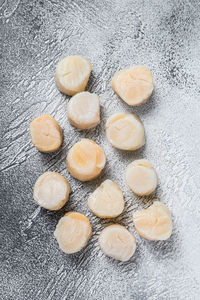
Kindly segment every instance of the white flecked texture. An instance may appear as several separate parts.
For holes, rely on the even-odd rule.
[[[1,260],[0,299],[15,300],[114,299],[139,299],[143,300],[182,299],[198,300],[200,293],[200,203],[199,199],[200,163],[199,155],[200,145],[200,110],[199,106],[200,90],[200,15],[199,0],[158,1],[125,0],[79,1],[50,1],[0,0],[0,99],[1,110],[0,177],[1,192],[0,213],[0,254]],[[97,243],[98,234],[109,221],[100,220],[91,213],[86,205],[88,196],[106,178],[113,179],[124,191],[126,204],[124,213],[115,220],[134,232],[132,221],[132,212],[138,208],[149,206],[155,196],[172,210],[174,228],[172,238],[163,242],[149,242],[136,234],[137,248],[131,260],[125,263],[118,262],[104,256]],[[98,94],[101,99],[101,124],[94,129],[83,132],[79,132],[69,124],[66,114],[66,105],[69,98],[58,91],[54,80],[55,66],[59,59],[74,54],[86,56],[92,63],[93,69],[87,89]],[[147,103],[135,108],[130,107],[118,98],[110,86],[110,81],[115,71],[135,64],[144,64],[152,70],[155,81],[155,90]],[[82,183],[72,178],[65,168],[66,151],[82,137],[91,138],[102,146],[107,156],[107,163],[101,177],[89,183]],[[141,149],[134,152],[125,152],[112,148],[105,136],[104,126],[107,119],[112,113],[121,111],[136,113],[144,123],[146,134],[146,145]],[[86,214],[91,221],[94,233],[87,247],[79,253],[68,256],[61,252],[53,236],[56,224],[65,211],[75,210]],[[32,187],[37,178],[45,171],[57,171],[62,173],[70,183],[71,187],[70,199],[64,208],[58,212],[51,212],[37,207],[33,200]],[[31,120],[43,113],[52,114],[63,128],[64,140],[62,148],[54,154],[43,154],[37,151],[31,143],[28,129]],[[134,196],[125,183],[124,176],[124,169],[133,159],[147,158],[158,171],[159,185],[154,195],[145,199]]]

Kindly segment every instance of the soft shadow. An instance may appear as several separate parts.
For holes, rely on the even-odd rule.
[[[162,260],[167,258],[165,257],[167,257],[173,260],[173,258],[177,257],[177,253],[178,253],[180,248],[181,248],[179,235],[176,226],[174,229],[173,227],[173,232],[171,236],[168,240],[162,241],[150,241],[146,240],[146,246],[149,252],[154,255],[154,257],[158,260]]]
[[[153,193],[147,196],[137,196],[138,201],[140,204],[144,204],[144,208],[147,208],[152,205],[154,201],[158,199],[157,193],[156,189]]]
[[[127,261],[125,262],[117,261],[117,260],[106,257],[109,264],[110,262],[113,266],[114,265],[124,273],[129,273],[129,272],[133,274],[133,270],[135,274],[140,268],[140,264],[142,261],[143,256],[142,253],[141,248],[136,246],[136,248],[135,252],[131,258]]]
[[[148,100],[144,103],[139,106],[134,107],[134,113],[138,114],[139,115],[143,115],[148,114],[148,113],[153,111],[153,110],[157,109],[158,102],[158,98],[156,90],[154,90],[152,94]]]
[[[136,150],[121,150],[113,147],[113,152],[115,152],[119,157],[120,155],[123,159],[125,158],[130,161],[130,163],[134,160],[143,158],[144,156],[146,144],[145,143],[142,147]]]
[[[57,170],[59,165],[60,168],[60,166],[66,158],[66,149],[67,147],[64,143],[61,148],[54,152],[50,153],[45,153],[39,152],[40,159],[43,165],[46,169],[45,171],[49,170],[51,168],[55,165]]]
[[[85,90],[89,92],[91,92],[92,89],[95,82],[95,76],[93,71],[92,69],[90,76]]]
[[[100,107],[100,115],[101,125],[103,128],[104,129],[106,121],[106,109],[102,104]]]
[[[137,106],[131,106],[126,103],[118,96],[118,101],[121,101],[122,103],[123,108],[126,112],[133,113],[137,114],[139,116],[143,116],[151,112],[156,109],[157,109],[158,102],[159,96],[158,98],[156,90],[153,90],[152,94],[148,100],[144,103],[141,104]]]
[[[68,260],[73,263],[76,267],[77,270],[85,270],[90,269],[90,263],[93,257],[94,247],[94,245],[95,241],[92,241],[92,237],[91,237],[87,244],[83,249],[78,252],[73,254],[69,254],[68,256]]]
[[[70,211],[70,207],[71,205],[70,201],[70,197],[69,195],[69,199],[67,203],[60,209],[56,211],[53,211],[47,210],[43,208],[41,208],[41,216],[43,217],[51,223],[53,222],[54,223],[59,221],[61,217],[63,217],[66,212],[69,211]]]

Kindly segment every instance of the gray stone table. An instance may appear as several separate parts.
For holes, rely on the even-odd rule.
[[[0,255],[1,259],[0,300],[38,300],[104,299],[123,300],[136,299],[147,300],[178,299],[200,300],[200,193],[199,189],[200,175],[200,8],[198,0],[151,1],[135,0],[70,1],[54,0],[48,1],[0,0],[0,104],[1,108],[0,177],[1,192],[0,209]],[[125,225],[130,231],[135,232],[132,222],[132,212],[139,208],[148,207],[155,197],[162,201],[172,210],[174,228],[172,238],[163,242],[151,242],[142,238],[136,233],[137,249],[134,256],[126,263],[117,262],[105,256],[99,249],[97,240],[99,233],[110,221],[100,220],[91,213],[87,206],[88,195],[106,178],[114,179],[124,191],[126,204],[124,213],[114,221]],[[59,59],[71,54],[79,54],[87,57],[92,62],[93,70],[87,90],[98,93],[101,99],[101,124],[94,129],[86,132],[79,132],[69,124],[66,114],[66,105],[69,99],[57,90],[54,77],[55,66]],[[110,87],[110,81],[115,71],[136,64],[146,65],[152,70],[155,80],[155,89],[152,96],[147,103],[135,108],[131,108],[120,100]],[[92,138],[103,147],[107,156],[107,164],[100,178],[88,183],[82,183],[72,178],[65,168],[65,160],[68,149],[82,137]],[[125,152],[112,148],[106,139],[104,129],[105,122],[112,113],[121,111],[137,113],[144,123],[146,134],[146,145],[138,151]],[[94,233],[87,246],[79,253],[68,256],[61,252],[53,236],[54,229],[60,217],[68,210],[76,210],[87,215],[91,221]],[[71,187],[70,199],[66,206],[58,212],[52,212],[41,209],[33,202],[32,188],[37,177],[44,171],[60,171],[69,180]],[[61,149],[54,154],[43,154],[37,151],[31,143],[29,135],[30,120],[44,113],[52,114],[62,126],[64,134],[64,141]],[[148,158],[158,171],[159,185],[154,195],[146,199],[135,197],[124,182],[124,169],[128,163],[137,158]]]

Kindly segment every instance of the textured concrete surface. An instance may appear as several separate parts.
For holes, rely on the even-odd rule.
[[[125,0],[97,1],[50,1],[0,0],[0,30],[1,34],[0,73],[1,121],[0,166],[1,199],[0,206],[1,262],[0,299],[10,300],[91,299],[156,299],[200,299],[200,209],[199,192],[200,172],[199,145],[200,111],[199,107],[200,87],[200,15],[199,0],[158,1]],[[124,191],[126,202],[125,212],[116,220],[134,232],[131,217],[133,210],[142,207],[147,207],[155,196],[167,204],[173,215],[174,230],[170,240],[163,242],[150,242],[137,235],[137,250],[129,262],[121,263],[105,257],[98,247],[97,239],[100,231],[108,222],[102,221],[89,212],[87,205],[88,195],[106,178],[114,179]],[[101,98],[101,124],[93,130],[80,133],[68,123],[66,112],[66,104],[69,99],[57,90],[54,78],[55,65],[60,58],[71,54],[80,54],[86,56],[93,64],[93,72],[88,85],[88,90],[98,93]],[[135,64],[144,64],[152,70],[155,78],[155,91],[147,103],[137,108],[132,108],[122,102],[112,90],[109,83],[115,71]],[[103,147],[107,155],[107,165],[100,178],[90,183],[81,183],[71,177],[65,167],[66,152],[81,137],[92,138]],[[112,148],[105,138],[104,125],[107,117],[117,111],[136,112],[144,123],[147,139],[146,144],[141,150],[127,153]],[[87,247],[78,254],[67,256],[60,251],[53,235],[57,221],[68,210],[76,210],[84,213],[90,218],[94,233]],[[60,212],[50,212],[39,208],[32,200],[32,187],[38,176],[47,170],[59,171],[69,180],[72,190],[68,204]],[[58,120],[64,131],[64,140],[62,149],[53,154],[41,154],[31,145],[28,128],[30,121],[42,113],[50,113]],[[125,184],[123,173],[126,165],[136,158],[148,158],[156,168],[159,176],[159,186],[154,196],[144,199],[134,196]]]

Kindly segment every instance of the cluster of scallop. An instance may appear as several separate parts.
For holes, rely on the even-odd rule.
[[[62,93],[73,96],[67,104],[67,113],[70,123],[79,130],[83,130],[95,127],[100,121],[100,99],[95,93],[84,92],[91,72],[91,63],[82,56],[71,56],[59,61],[56,70],[56,83]],[[82,139],[71,147],[67,155],[66,164],[68,170],[72,176],[81,181],[89,181],[99,176],[106,163],[106,157],[102,148],[90,139]],[[153,75],[145,66],[135,66],[116,73],[112,79],[111,84],[115,92],[128,104],[134,106],[145,102],[150,96],[153,90]],[[107,120],[105,128],[107,137],[112,146],[122,150],[136,150],[145,144],[144,126],[135,114],[115,113]],[[172,234],[172,222],[171,215],[167,207],[159,201],[155,201],[150,207],[133,213],[133,223],[137,232],[146,239],[153,240],[167,240]],[[62,251],[68,254],[80,251],[87,243],[92,233],[92,227],[87,217],[77,212],[68,212],[59,220],[54,234]],[[38,205],[50,210],[58,210],[67,202],[70,191],[69,183],[62,175],[56,172],[46,172],[37,179],[34,188],[34,199]],[[120,187],[114,182],[107,179],[88,197],[88,205],[91,211],[100,218],[113,218],[118,216],[124,211],[124,198]],[[120,261],[127,261],[134,254],[136,246],[135,236],[122,225],[114,224],[103,229],[99,236],[99,246],[105,254]],[[51,115],[43,115],[31,121],[30,130],[32,142],[39,151],[46,152],[52,152],[58,149],[62,143],[62,131],[56,120]],[[157,176],[155,170],[149,161],[142,159],[134,161],[128,165],[125,171],[125,178],[128,185],[135,194],[141,196],[151,194],[157,187]]]

